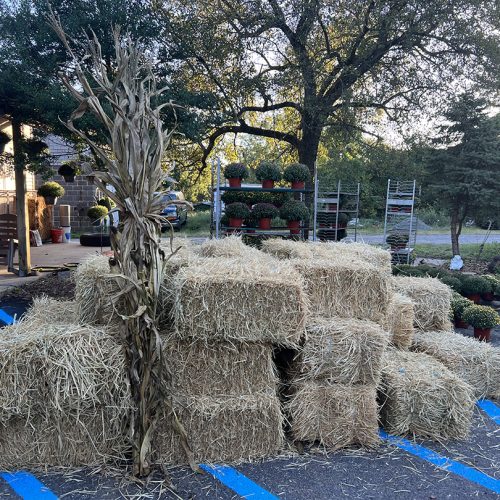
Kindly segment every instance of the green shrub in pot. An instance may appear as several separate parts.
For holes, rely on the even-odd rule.
[[[292,183],[301,182],[306,182],[311,176],[309,169],[306,165],[299,163],[292,163],[285,168],[283,177],[285,181]]]
[[[476,305],[472,305],[463,310],[462,315],[462,319],[475,328],[484,329],[488,329],[496,327],[500,322],[500,318],[497,312],[492,308],[488,306]]]
[[[257,166],[255,173],[257,179],[261,181],[269,180],[277,182],[281,180],[282,176],[279,166],[276,163],[264,161]]]
[[[226,166],[224,170],[224,178],[229,179],[233,178],[236,179],[244,179],[248,177],[248,170],[243,163],[234,162],[236,163],[231,163]]]
[[[309,215],[309,211],[303,202],[296,200],[288,200],[280,209],[279,214],[281,218],[287,221],[303,221],[308,219]]]
[[[252,210],[252,214],[256,219],[260,219],[269,218],[271,219],[278,216],[279,212],[277,208],[273,204],[267,203],[258,203],[253,206]]]
[[[226,205],[225,210],[225,214],[228,218],[233,219],[244,219],[250,214],[250,210],[246,204],[240,202],[237,202]]]

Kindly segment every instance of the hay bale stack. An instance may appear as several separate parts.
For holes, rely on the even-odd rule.
[[[396,292],[391,298],[389,305],[386,319],[383,325],[388,331],[391,337],[391,344],[396,347],[403,350],[408,350],[412,343],[414,332],[414,325],[415,317],[413,301],[409,298]]]
[[[55,323],[67,323],[74,324],[78,323],[77,309],[77,305],[75,301],[67,301],[57,300],[44,295],[39,297],[35,297],[32,304],[23,317],[22,320],[25,324],[32,323],[34,327],[41,325],[45,325]]]
[[[231,258],[235,257],[244,258],[248,257],[251,258],[264,258],[260,251],[245,244],[240,236],[232,235],[218,240],[214,239],[208,240],[203,243],[200,248],[200,257],[217,258]]]
[[[172,295],[175,299],[174,312],[175,335],[181,339],[194,338],[211,342],[216,341],[261,342],[292,346],[297,345],[303,333],[307,309],[307,298],[304,292],[302,278],[291,266],[273,259],[227,259],[211,258],[201,259],[191,266],[182,268],[172,280]]]
[[[467,437],[471,427],[474,404],[472,388],[434,358],[425,354],[389,349],[384,356],[384,364],[382,374],[382,383],[379,388],[381,404],[381,419],[385,429],[391,433],[401,435],[411,434],[434,439],[461,439]]]
[[[381,248],[372,245],[361,243],[333,242],[325,242],[311,246],[313,257],[321,259],[336,259],[338,258],[351,259],[352,261],[361,260],[370,264],[388,276],[392,275],[391,256],[390,252]]]
[[[203,396],[176,398],[175,408],[177,416],[186,429],[191,449],[197,462],[232,462],[274,456],[282,449],[284,441],[283,426],[283,418],[278,397],[267,393],[257,393],[248,395]],[[161,420],[155,441],[155,446],[158,451],[158,459],[163,462],[183,464],[186,460],[178,436],[168,424],[169,419],[166,417]]]
[[[340,256],[335,259],[329,260],[315,260],[297,259],[290,261],[303,277],[306,291],[317,315],[327,317],[335,316],[370,320],[376,322],[380,322],[385,318],[390,297],[389,278],[383,273],[370,264],[359,260],[353,261],[349,258]]]
[[[378,415],[376,399],[376,385],[354,385],[330,384],[313,381],[296,384],[294,393],[287,405],[291,423],[291,432],[294,439],[299,441],[318,442],[329,449],[334,450],[354,444],[369,447],[376,445],[379,441],[378,432]]]
[[[450,330],[452,326],[450,320],[450,316],[452,292],[449,287],[436,278],[427,278],[400,276],[397,276],[393,278],[393,285],[395,292],[399,293],[408,297],[414,302],[414,312],[415,316],[414,321],[415,327],[423,331],[430,330]]]
[[[213,344],[195,340],[178,340],[174,338],[165,338],[164,343],[164,356],[171,375],[170,389],[173,394],[186,394],[190,396],[233,396],[266,393],[276,395],[278,381],[272,357],[272,346],[265,344],[255,344],[220,342]]]
[[[289,259],[312,259],[313,257],[312,244],[307,242],[288,240],[284,239],[272,238],[273,239],[263,240],[261,250],[263,252],[282,260]]]
[[[121,346],[104,330],[87,326],[51,323],[36,325],[32,319],[5,328],[0,337],[0,415],[1,419],[0,436],[2,465],[11,467],[30,466],[40,464],[78,466],[100,463],[107,459],[121,459],[127,451],[127,419],[131,402],[124,357]]]
[[[322,318],[317,318],[309,322],[306,328],[307,338],[294,363],[295,379],[310,380],[351,385],[356,384],[377,384],[380,377],[382,355],[389,341],[389,335],[378,325],[370,321],[337,317],[328,319]]]
[[[427,354],[438,360],[459,377],[473,388],[475,397],[480,398],[488,397],[500,398],[500,348],[491,345],[462,335],[458,333],[447,331],[435,331],[433,332],[419,332],[415,334],[412,350]]]

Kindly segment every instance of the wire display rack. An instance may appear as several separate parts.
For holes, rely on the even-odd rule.
[[[417,233],[417,220],[415,208],[416,181],[405,181],[389,179],[387,186],[386,204],[384,230],[384,243],[390,246],[393,264],[408,264],[412,262],[413,255],[416,243]]]

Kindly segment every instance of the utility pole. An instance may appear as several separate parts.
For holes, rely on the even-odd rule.
[[[31,275],[31,262],[29,232],[29,222],[26,195],[26,177],[24,161],[21,149],[22,145],[22,124],[13,116],[11,121],[12,125],[13,144],[14,154],[15,186],[16,190],[16,206],[17,222],[18,244],[19,268],[19,276],[24,277]]]

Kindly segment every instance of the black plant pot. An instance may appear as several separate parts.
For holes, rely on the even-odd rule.
[[[45,201],[46,205],[56,205],[57,203],[58,197],[52,196],[44,196]]]
[[[65,182],[70,183],[74,183],[75,176],[73,175],[63,175]]]

